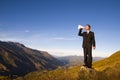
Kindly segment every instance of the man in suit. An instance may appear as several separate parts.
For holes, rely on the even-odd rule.
[[[84,66],[89,67],[87,68],[92,68],[92,48],[95,49],[96,47],[95,43],[95,39],[94,32],[90,31],[91,27],[88,23],[85,28],[86,30],[86,31],[82,33],[83,28],[80,28],[79,31],[78,35],[83,37],[83,46],[82,44],[84,55]]]

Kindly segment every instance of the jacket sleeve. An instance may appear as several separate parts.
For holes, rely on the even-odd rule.
[[[94,33],[93,31],[92,40],[92,45],[95,46],[96,46],[95,38]]]
[[[79,36],[83,36],[82,29],[80,29],[78,35]]]

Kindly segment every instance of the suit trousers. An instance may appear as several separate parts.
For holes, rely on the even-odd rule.
[[[92,66],[92,47],[85,47],[83,48],[84,54],[84,63],[87,67],[91,68]]]

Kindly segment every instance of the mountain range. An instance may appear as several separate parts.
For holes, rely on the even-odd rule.
[[[35,71],[47,70],[51,70],[55,69],[59,66],[62,66],[63,64],[63,63],[51,55],[47,52],[45,51],[41,51],[29,48],[25,46],[24,45],[17,42],[8,42],[0,41],[0,75],[24,75],[30,72]]]

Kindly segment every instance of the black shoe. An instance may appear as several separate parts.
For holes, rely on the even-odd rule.
[[[90,66],[87,67],[92,69],[92,67]]]
[[[83,65],[81,66],[87,67],[87,65]]]

